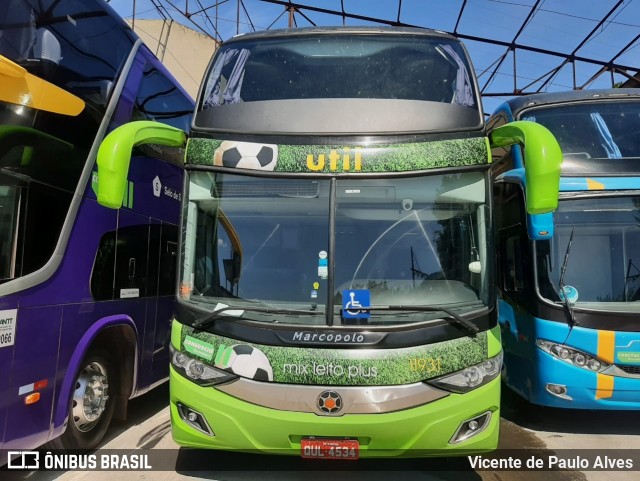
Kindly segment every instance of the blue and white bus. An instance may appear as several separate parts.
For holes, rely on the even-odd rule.
[[[534,95],[509,100],[494,113],[488,124],[491,130],[514,120],[535,121],[545,126],[555,135],[563,152],[558,210],[553,214],[531,215],[526,213],[524,188],[527,174],[527,160],[518,146],[494,151],[497,176],[495,190],[500,299],[499,316],[505,355],[505,377],[507,385],[532,403],[554,407],[596,409],[640,409],[640,91],[632,89],[613,89],[602,91],[578,91]]]

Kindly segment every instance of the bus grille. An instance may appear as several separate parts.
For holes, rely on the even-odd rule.
[[[623,370],[625,373],[640,376],[640,366],[620,365],[616,365],[619,369]]]

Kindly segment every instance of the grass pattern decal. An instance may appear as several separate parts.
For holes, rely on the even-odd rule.
[[[315,172],[319,173],[338,172],[397,172],[485,164],[489,162],[489,155],[484,137],[444,140],[414,143],[405,143],[369,146],[309,145],[281,145],[226,141],[202,138],[191,138],[188,142],[186,158],[187,164],[191,164],[283,172]]]
[[[206,363],[234,372],[234,364],[229,362],[228,355],[231,349],[241,353],[245,351],[256,361],[246,358],[246,362],[256,362],[256,367],[242,363],[241,371],[235,373],[247,377],[254,377],[250,373],[262,371],[269,373],[268,379],[279,383],[334,385],[397,385],[415,383],[442,376],[481,362],[488,358],[488,340],[486,331],[472,338],[466,337],[415,347],[392,349],[331,349],[261,345],[239,341],[183,326],[181,337],[181,346],[184,350],[184,339],[197,340],[214,348],[213,361],[202,356],[196,356]]]

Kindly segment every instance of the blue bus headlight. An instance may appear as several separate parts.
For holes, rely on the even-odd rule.
[[[229,381],[238,377],[237,375],[209,366],[181,351],[176,350],[173,346],[170,345],[171,362],[175,370],[183,376],[196,383],[203,386],[209,386]]]
[[[503,355],[502,350],[499,354],[480,363],[461,370],[427,382],[427,383],[445,390],[458,393],[465,393],[485,384],[494,379],[500,374],[502,366]]]
[[[601,360],[596,357],[568,346],[541,339],[537,339],[536,344],[540,349],[550,354],[554,357],[575,366],[595,372],[601,372],[610,367],[610,364]]]

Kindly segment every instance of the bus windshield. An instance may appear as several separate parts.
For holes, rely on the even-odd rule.
[[[195,122],[195,127],[223,131],[332,133],[373,133],[377,131],[424,131],[480,129],[482,122],[475,84],[466,53],[459,42],[439,34],[423,35],[372,33],[333,34],[329,31],[324,33],[244,39],[240,37],[219,49],[206,76]],[[403,109],[403,115],[390,124],[387,116],[394,109]],[[263,115],[267,108],[270,116]]]
[[[565,159],[618,159],[640,157],[640,102],[601,101],[596,103],[583,102],[560,106],[548,107],[527,111],[520,119],[538,122],[551,130],[561,147]]]
[[[487,266],[487,232],[489,223],[486,202],[485,174],[477,172],[371,179],[335,179],[335,189],[328,178],[268,178],[195,171],[190,173],[189,196],[186,211],[182,281],[192,301],[240,307],[253,305],[315,311],[307,316],[266,316],[246,311],[245,318],[285,323],[326,323],[324,316],[310,315],[325,311],[329,299],[333,296],[335,315],[339,317],[343,291],[353,289],[364,289],[370,292],[372,306],[446,306],[463,314],[489,305]],[[372,311],[368,324],[391,324],[420,322],[441,317],[441,312],[396,312],[390,310]],[[335,275],[332,292],[328,292],[328,267],[331,235],[334,241]],[[330,215],[332,196],[336,206],[334,216]]]
[[[576,288],[573,295],[576,308],[640,312],[640,278],[640,232],[639,219],[640,196],[560,200],[558,211],[554,214],[556,230],[552,241],[536,241],[538,287],[541,295],[552,302],[561,303],[558,295],[560,274],[572,229],[575,229],[564,276],[564,284]]]
[[[133,35],[122,28],[121,19],[104,13],[104,4],[95,0],[80,0],[35,2],[24,0],[9,0],[0,19],[0,60],[6,68],[0,72],[0,81],[3,87],[0,97],[0,209],[2,228],[0,235],[0,284],[30,274],[42,267],[52,255],[81,176],[119,74],[134,43]],[[27,81],[9,74],[13,70],[21,70],[79,100],[84,107],[74,115],[40,108],[38,98],[48,99],[53,96],[41,91],[30,92]]]

